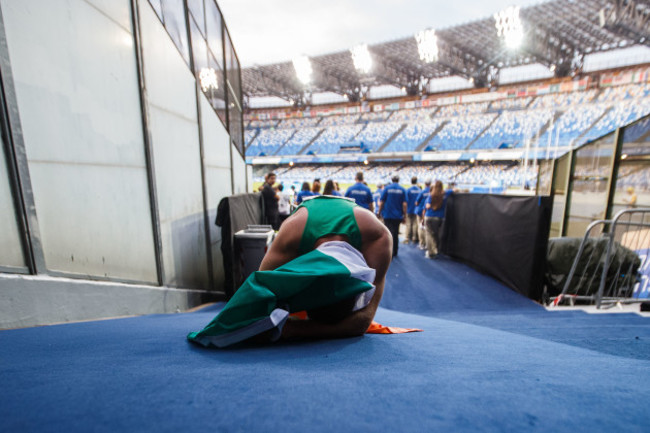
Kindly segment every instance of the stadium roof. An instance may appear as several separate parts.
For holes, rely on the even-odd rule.
[[[426,63],[420,60],[416,39],[412,37],[367,46],[373,59],[373,71],[366,75],[357,73],[349,50],[311,57],[312,81],[308,89],[298,79],[291,61],[242,69],[244,93],[249,97],[275,96],[301,104],[308,104],[311,93],[331,92],[348,96],[349,100],[356,101],[364,97],[369,87],[387,85],[405,88],[410,95],[415,95],[425,88],[429,80],[450,76],[458,76],[473,80],[476,87],[486,87],[497,83],[500,68],[539,63],[551,68],[557,76],[567,76],[580,72],[584,55],[603,52],[639,44],[650,46],[650,2],[641,0],[555,0],[520,9],[520,17],[525,33],[522,45],[516,50],[508,49],[497,34],[493,17],[443,29],[435,29],[438,40],[438,62]]]

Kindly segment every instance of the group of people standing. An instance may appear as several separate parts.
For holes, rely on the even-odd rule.
[[[399,176],[395,175],[391,179],[392,183],[383,188],[379,186],[379,215],[393,236],[393,257],[397,256],[399,244],[398,239],[400,224],[405,222],[405,238],[404,243],[410,243],[419,245],[420,249],[426,250],[425,257],[434,258],[439,254],[440,238],[440,232],[446,209],[447,200],[453,192],[453,188],[445,191],[441,181],[436,181],[432,186],[430,180],[426,181],[424,187],[420,188],[417,177],[411,178],[411,186],[407,190],[399,184]]]
[[[398,256],[400,224],[405,223],[405,238],[404,243],[418,245],[420,249],[426,250],[425,257],[434,258],[439,254],[440,231],[444,217],[447,200],[452,193],[453,189],[444,190],[442,182],[427,180],[422,188],[418,184],[416,176],[411,179],[411,186],[407,190],[399,184],[399,176],[393,175],[390,184],[385,185],[379,184],[377,190],[373,193],[364,181],[363,172],[357,172],[355,179],[355,184],[349,187],[342,195],[335,181],[327,180],[322,191],[322,195],[343,196],[354,200],[356,204],[375,213],[383,222],[390,232],[393,239],[392,257]],[[304,182],[300,191],[296,193],[293,188],[285,192],[282,184],[275,186],[276,178],[275,173],[267,173],[264,185],[260,188],[264,199],[267,222],[276,230],[290,214],[293,207],[301,204],[307,197],[321,195],[320,179],[315,179],[312,184]]]

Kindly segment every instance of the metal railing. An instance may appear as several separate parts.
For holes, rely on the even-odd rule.
[[[578,301],[595,304],[598,309],[624,304],[646,301],[649,299],[638,297],[640,289],[647,278],[638,272],[647,267],[650,256],[650,208],[621,210],[610,220],[598,220],[591,223],[587,228],[565,283],[561,294],[551,299],[553,305],[558,305],[564,302],[574,305]],[[599,237],[592,236],[598,229],[602,232]],[[639,256],[640,251],[644,253]]]

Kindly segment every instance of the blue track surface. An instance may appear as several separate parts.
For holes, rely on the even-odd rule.
[[[631,314],[590,315],[577,311],[549,312],[489,278],[451,260],[428,261],[416,247],[401,245],[399,256],[391,266],[385,297],[376,319],[386,325],[423,328],[425,332],[399,335],[369,335],[354,339],[242,346],[229,350],[203,349],[185,341],[187,332],[200,329],[217,313],[219,305],[190,314],[159,315],[16,330],[0,332],[0,432],[46,431],[168,431],[255,432],[278,431],[343,432],[351,431],[548,432],[647,432],[650,421],[650,320]]]

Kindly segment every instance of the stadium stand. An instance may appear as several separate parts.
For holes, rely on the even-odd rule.
[[[361,144],[363,149],[367,149],[373,151],[377,151],[386,141],[403,127],[404,124],[392,122],[373,122],[368,124],[356,137],[355,140]]]
[[[437,150],[460,150],[464,149],[477,138],[480,133],[493,122],[496,116],[495,114],[479,114],[465,117],[457,117],[451,118],[448,122],[433,138],[429,143],[428,147]]]
[[[304,147],[312,141],[319,133],[323,129],[316,127],[305,127],[307,128],[298,129],[291,139],[274,154],[279,155],[297,155],[301,150]]]
[[[321,135],[316,139],[306,151],[307,153],[322,154],[334,154],[339,152],[341,145],[353,143],[357,135],[363,127],[363,125],[357,124],[338,124],[335,126],[331,126],[325,129]]]
[[[322,120],[319,124],[320,127],[325,127],[343,125],[350,125],[354,124],[359,120],[360,116],[359,114],[344,114],[342,115],[333,115],[325,117]]]
[[[246,153],[250,156],[269,155],[274,155],[277,149],[281,146],[295,133],[296,129],[276,129],[271,128],[267,129],[261,129],[259,133]]]
[[[487,109],[490,103],[486,102],[479,103],[454,104],[442,106],[436,115],[438,117],[454,117],[465,116],[473,114],[484,113]]]
[[[514,97],[488,102],[456,103],[440,106],[368,112],[360,114],[346,114],[278,120],[250,120],[246,129],[247,156],[315,154],[322,155],[340,153],[341,146],[352,145],[351,151],[368,152],[395,152],[481,150],[495,150],[501,148],[521,148],[527,140],[538,148],[576,146],[612,131],[617,127],[635,120],[650,113],[650,83],[641,83],[546,94],[535,97]]]
[[[534,101],[530,104],[529,109],[548,108],[554,108],[561,109],[580,104],[585,104],[591,101],[597,93],[597,90],[594,89],[586,91],[580,91],[561,93],[555,93],[536,97]]]
[[[284,129],[290,128],[295,129],[306,128],[316,126],[322,119],[318,117],[306,117],[304,118],[295,118],[282,120],[277,126],[277,128]]]
[[[364,122],[383,122],[387,121],[390,116],[395,112],[391,111],[382,111],[380,112],[372,112],[364,113],[360,116],[359,121]]]
[[[431,108],[407,109],[398,110],[394,111],[390,121],[397,122],[411,123],[418,122],[429,122],[432,120],[432,116],[438,111],[438,107]]]
[[[537,147],[560,146],[566,146],[573,145],[579,137],[583,134],[610,108],[603,104],[590,104],[588,105],[574,105],[567,109],[539,138],[537,142]]]
[[[486,149],[513,148],[523,146],[525,140],[533,139],[536,134],[540,133],[541,128],[549,122],[553,115],[553,110],[547,109],[539,110],[504,111],[495,121],[471,146],[472,149]]]
[[[418,122],[408,123],[398,136],[389,143],[383,151],[386,152],[403,152],[414,151],[443,124],[444,120],[440,119],[431,120]]]
[[[522,97],[520,98],[510,98],[499,100],[494,101],[490,104],[489,109],[491,111],[509,110],[516,109],[523,109],[527,107],[533,99],[532,97]]]
[[[611,108],[583,137],[582,142],[592,140],[612,131],[617,127],[631,122],[638,119],[646,114],[650,113],[650,98],[644,98],[638,99],[626,98],[621,102],[611,106]],[[630,95],[626,91],[625,95]]]

